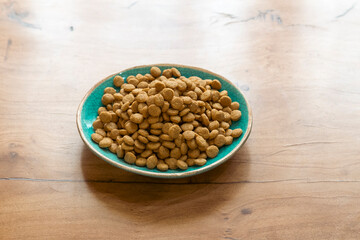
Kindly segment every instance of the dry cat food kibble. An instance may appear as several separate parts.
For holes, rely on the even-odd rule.
[[[208,158],[215,158],[218,154],[221,147],[232,143],[234,138],[240,137],[243,131],[239,129],[230,129],[232,122],[237,121],[242,117],[238,102],[232,102],[226,90],[221,91],[221,83],[217,80],[202,79],[194,76],[187,78],[181,75],[180,71],[176,68],[166,69],[162,71],[157,67],[152,67],[149,74],[132,76],[128,76],[126,83],[121,76],[115,76],[113,80],[114,86],[121,89],[117,91],[114,87],[106,87],[101,100],[104,106],[98,108],[98,116],[93,125],[95,132],[90,137],[102,148],[107,148],[128,163],[151,169],[156,168],[161,171],[172,169],[185,170],[193,165],[202,166],[206,164]]]

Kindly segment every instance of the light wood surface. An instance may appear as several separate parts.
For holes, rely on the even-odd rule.
[[[360,4],[355,1],[282,1],[278,0],[266,1],[164,1],[52,1],[42,0],[22,1],[0,0],[0,239],[231,239],[360,239]],[[162,180],[143,177],[120,170],[100,160],[85,147],[78,134],[75,122],[75,114],[82,97],[95,83],[110,74],[132,66],[153,63],[177,63],[205,68],[227,77],[243,90],[253,109],[254,121],[253,131],[248,141],[233,158],[223,165],[207,173],[189,178],[174,180]]]

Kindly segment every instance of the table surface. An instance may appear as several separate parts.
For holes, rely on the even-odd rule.
[[[164,0],[148,1],[49,1],[45,0],[23,1],[0,0],[0,239],[238,239],[360,239],[360,4],[352,0],[332,1],[249,1],[168,1]],[[176,63],[201,67],[220,74],[234,82],[244,93],[252,106],[254,119],[253,130],[247,142],[232,159],[212,171],[190,178],[171,180],[148,178],[123,171],[101,160],[86,148],[78,134],[75,119],[77,107],[85,93],[96,83],[108,75],[133,66],[154,63]]]

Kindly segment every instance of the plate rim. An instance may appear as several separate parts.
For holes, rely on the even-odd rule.
[[[163,63],[158,64],[154,64],[140,65],[124,69],[119,72],[110,75],[104,78],[98,82],[89,90],[87,92],[81,101],[78,107],[76,115],[76,122],[78,131],[82,140],[85,144],[93,153],[106,162],[110,163],[110,164],[126,171],[139,174],[144,176],[160,178],[180,178],[193,176],[202,173],[206,172],[222,164],[231,158],[244,144],[247,140],[252,130],[253,118],[252,110],[248,101],[242,91],[229,80],[226,78],[218,74],[202,68],[191,66],[179,64]],[[110,78],[114,76],[133,69],[148,67],[153,67],[151,66],[156,66],[163,67],[161,66],[181,67],[186,68],[193,69],[205,72],[223,80],[227,82],[237,89],[244,99],[248,110],[248,125],[246,131],[242,134],[246,134],[242,139],[227,155],[220,159],[209,165],[204,167],[200,166],[199,169],[191,170],[193,171],[175,173],[157,172],[151,172],[144,170],[134,168],[130,167],[133,165],[128,166],[120,164],[98,152],[95,148],[92,147],[83,133],[83,129],[81,125],[81,113],[85,102],[89,96],[97,87]]]

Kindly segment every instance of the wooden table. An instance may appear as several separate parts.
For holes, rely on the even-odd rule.
[[[0,239],[257,239],[360,239],[360,4],[352,0],[332,1],[249,1],[84,1],[54,1],[42,0],[24,1],[0,0]],[[248,141],[232,159],[218,168],[198,176],[176,180],[165,180],[143,177],[120,170],[99,159],[86,148],[78,134],[75,122],[75,113],[83,95],[98,81],[110,74],[132,66],[153,63],[177,63],[205,68],[227,77],[243,90],[253,109],[254,121],[253,131]]]

